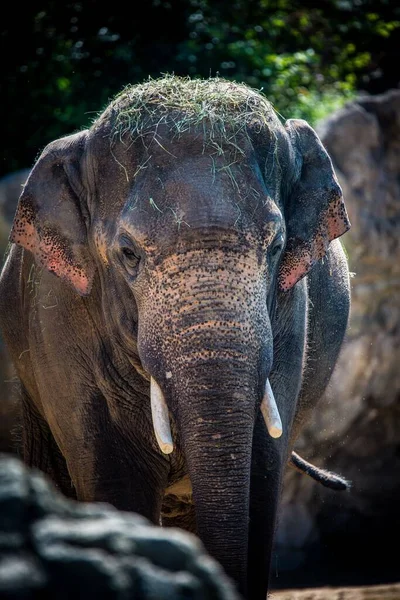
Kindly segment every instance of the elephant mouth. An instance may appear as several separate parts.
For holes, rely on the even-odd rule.
[[[153,426],[156,439],[161,451],[165,454],[169,454],[173,452],[174,447],[170,424],[168,408],[163,391],[155,379],[151,376],[150,383],[150,392],[151,410]],[[264,393],[260,408],[269,434],[273,438],[279,438],[282,434],[282,424],[279,412],[271,386],[268,379],[266,381]]]

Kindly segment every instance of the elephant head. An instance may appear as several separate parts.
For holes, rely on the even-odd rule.
[[[193,489],[199,536],[244,592],[247,584],[249,526],[256,485],[251,484],[251,472],[260,447],[272,443],[280,468],[265,481],[276,496],[282,469],[287,457],[289,433],[301,380],[307,313],[296,316],[296,285],[325,254],[331,241],[345,232],[349,226],[340,189],[328,156],[314,131],[305,121],[289,120],[283,126],[265,97],[245,87],[222,80],[197,81],[168,77],[125,89],[88,129],[54,142],[45,149],[29,177],[17,209],[11,239],[34,254],[37,262],[67,283],[78,295],[98,297],[107,334],[140,374],[149,380],[154,431],[161,453],[183,452]],[[276,364],[273,346],[286,344],[285,310],[299,323],[297,338],[287,344],[287,361],[294,374],[292,402],[273,392],[268,378]],[[260,430],[259,414],[263,414],[270,441],[253,443]],[[272,534],[275,508],[266,506],[262,509]],[[171,435],[170,419],[175,425]]]

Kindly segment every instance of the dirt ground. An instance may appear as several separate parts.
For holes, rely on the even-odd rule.
[[[327,587],[311,589],[297,590],[284,590],[273,592],[269,595],[269,600],[400,600],[400,583],[395,584],[361,587],[353,587],[337,588]]]

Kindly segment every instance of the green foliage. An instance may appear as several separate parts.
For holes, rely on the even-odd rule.
[[[191,16],[192,30],[190,37],[181,47],[181,53],[178,57],[183,63],[189,55],[193,64],[187,66],[189,72],[204,72],[204,64],[215,64],[219,62],[218,70],[223,76],[236,78],[264,91],[277,110],[286,117],[297,116],[307,119],[314,123],[355,95],[356,90],[366,87],[370,78],[378,77],[378,61],[383,57],[382,38],[393,40],[400,28],[400,8],[391,9],[388,1],[360,0],[356,3],[334,0],[315,3],[283,0],[274,1],[262,0],[258,2],[236,0],[228,6],[224,3],[213,4],[205,0],[191,0],[195,11]]]
[[[32,165],[37,152],[49,141],[88,125],[101,108],[125,85],[169,73],[207,78],[215,75],[245,83],[263,92],[283,117],[303,117],[313,123],[330,113],[361,89],[375,93],[398,85],[400,6],[391,0],[321,0],[307,3],[296,0],[236,0],[215,2],[211,0],[151,0],[141,3],[139,14],[134,4],[115,0],[111,5],[95,0],[77,0],[61,3],[54,0],[36,0],[21,7],[17,3],[3,23],[2,38],[6,61],[2,71],[4,106],[1,173]]]

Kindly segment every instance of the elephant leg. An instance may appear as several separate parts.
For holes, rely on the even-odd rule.
[[[89,423],[90,427],[80,436],[75,431],[71,441],[66,436],[63,440],[68,467],[77,492],[78,499],[87,502],[108,502],[120,510],[136,512],[147,518],[155,524],[160,524],[161,507],[164,490],[166,486],[170,467],[169,459],[151,446],[143,433],[137,430],[128,415],[123,419],[114,421],[104,407],[108,405],[105,400],[98,403],[96,409],[91,411],[81,418],[84,423]],[[147,437],[153,437],[150,430]]]
[[[248,597],[254,600],[265,600],[269,580],[270,564],[277,511],[285,462],[284,445],[286,436],[282,436],[279,440],[271,438],[268,434],[260,411],[255,427],[251,471],[250,506],[249,541],[248,570]]]
[[[49,476],[55,485],[65,496],[76,499],[76,493],[74,488],[68,471],[66,462],[53,436],[47,423],[35,408],[24,386],[21,383],[22,415],[22,451],[24,462],[30,467],[39,469],[44,473]]]

